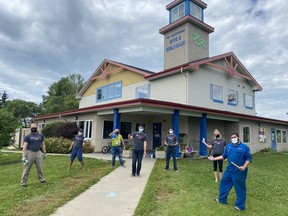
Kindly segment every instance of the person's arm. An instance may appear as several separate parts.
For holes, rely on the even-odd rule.
[[[121,136],[121,141],[123,148],[125,145],[124,140],[122,136],[123,135],[119,135]]]
[[[133,135],[135,134],[130,135],[132,134],[128,134],[128,139],[133,139]]]
[[[26,158],[27,152],[28,143],[26,142],[24,142],[23,145],[22,154],[22,158]]]
[[[109,135],[110,139],[111,138],[114,132],[113,130]]]
[[[70,152],[74,144],[74,141],[73,141],[70,146],[69,149]]]
[[[205,141],[204,137],[202,140],[202,142],[203,144],[207,146],[207,147],[211,149],[212,147],[212,145],[208,145]]]
[[[144,157],[146,155],[146,151],[147,143],[148,142],[144,141]]]
[[[175,144],[172,146],[177,146],[178,144],[178,140],[177,136],[175,136],[175,140],[176,140]]]
[[[246,160],[244,165],[239,167],[240,170],[243,171],[247,168],[250,163],[251,162],[247,160],[247,162]]]
[[[45,155],[46,153],[46,145],[44,139],[42,142],[42,151]]]
[[[166,138],[165,136],[164,142],[164,146],[167,146],[167,143]]]
[[[224,159],[222,155],[221,155],[217,157],[215,157],[211,156],[210,159],[211,160],[213,161],[222,160]]]

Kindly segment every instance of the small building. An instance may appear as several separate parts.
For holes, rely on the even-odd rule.
[[[202,155],[207,155],[206,145],[201,144],[202,138],[211,141],[213,137],[213,132],[216,127],[221,132],[223,137],[229,142],[231,132],[238,132],[242,142],[248,144],[253,154],[265,148],[271,148],[278,151],[288,151],[287,135],[288,122],[284,121],[256,116],[255,93],[263,89],[233,52],[226,53],[215,56],[209,58],[209,34],[214,32],[214,28],[204,22],[204,11],[207,6],[202,0],[176,0],[166,6],[169,13],[169,24],[158,31],[164,36],[164,71],[154,72],[111,60],[105,59],[94,72],[75,98],[80,100],[79,109],[35,117],[40,129],[48,123],[56,121],[68,121],[77,122],[78,126],[84,129],[84,134],[95,147],[95,151],[99,151],[110,140],[108,136],[113,129],[119,128],[125,140],[132,133],[137,130],[139,124],[144,123],[148,141],[147,149],[151,150],[162,144],[169,127],[173,127],[175,134],[187,137],[187,147],[191,147]]]

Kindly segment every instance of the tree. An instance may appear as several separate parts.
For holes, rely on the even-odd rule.
[[[11,144],[12,139],[12,135],[17,127],[17,120],[13,117],[12,113],[8,112],[5,108],[1,108],[3,109],[0,109],[0,149],[4,146],[9,146],[7,145]]]
[[[79,74],[73,74],[71,75],[66,77],[62,77],[59,81],[54,83],[49,87],[48,91],[48,95],[42,95],[43,102],[42,106],[45,113],[42,114],[47,114],[51,113],[60,112],[73,109],[77,109],[79,106],[79,101],[75,98],[76,94],[80,91],[84,84],[84,78]]]
[[[29,127],[33,117],[37,115],[41,112],[41,107],[35,103],[31,102],[27,102],[19,99],[14,99],[16,100],[8,101],[6,102],[5,106],[4,106],[6,110],[10,110],[8,111],[13,115],[15,119],[17,119],[19,125],[22,124],[24,128],[25,127]]]
[[[4,106],[8,98],[8,95],[5,90],[3,93],[0,93],[0,108]]]

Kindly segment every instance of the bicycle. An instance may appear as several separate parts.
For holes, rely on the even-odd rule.
[[[101,151],[104,155],[105,154],[110,151],[110,150],[112,147],[112,143],[110,140],[107,144],[107,146],[103,146]]]

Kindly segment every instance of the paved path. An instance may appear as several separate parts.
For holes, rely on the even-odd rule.
[[[83,215],[88,216],[93,215],[106,216],[132,216],[136,208],[144,190],[149,177],[155,163],[155,159],[151,158],[144,158],[142,164],[141,177],[131,177],[131,173],[132,159],[126,158],[126,167],[119,167],[109,174],[101,179],[100,181],[78,196],[61,207],[52,215],[55,216],[76,216]],[[95,154],[88,154],[87,157],[95,157],[101,159],[111,159],[111,155]]]

